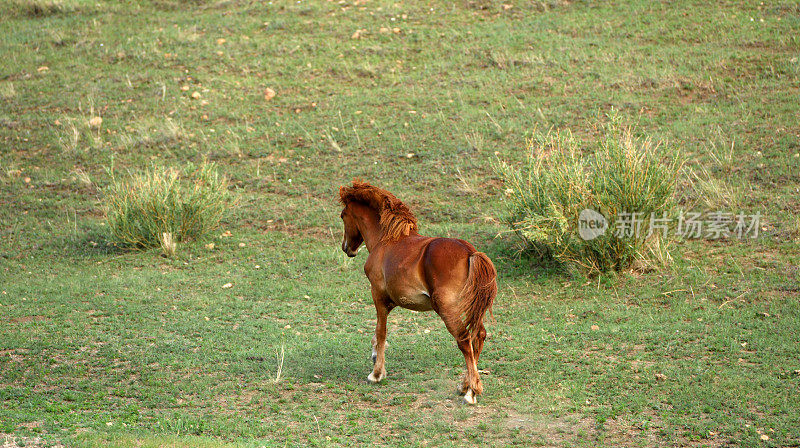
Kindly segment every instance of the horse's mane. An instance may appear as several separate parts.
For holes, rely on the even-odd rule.
[[[346,205],[351,202],[357,202],[368,206],[378,212],[380,219],[380,226],[383,232],[383,239],[387,241],[395,241],[418,230],[416,218],[405,204],[389,192],[365,182],[354,180],[352,186],[342,186],[339,191],[341,204]]]

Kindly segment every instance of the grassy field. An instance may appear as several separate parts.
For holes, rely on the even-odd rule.
[[[0,3],[0,389],[0,439],[9,445],[126,446],[458,446],[462,445],[611,446],[800,446],[800,119],[800,6],[794,1],[613,1],[349,1],[11,0]],[[526,140],[537,130],[568,129],[588,143],[612,109],[630,126],[683,152],[688,168],[705,177],[707,189],[685,180],[680,186],[684,205],[764,215],[759,239],[675,242],[671,267],[659,272],[581,277],[519,255],[518,242],[504,224],[504,186],[491,167],[497,157],[513,164],[526,158]],[[366,384],[375,318],[361,255],[351,261],[342,252],[337,188],[356,176],[381,185],[412,205],[424,234],[462,237],[490,255],[499,269],[499,292],[481,364],[486,391],[475,408],[462,405],[455,392],[464,358],[436,315],[397,310],[389,317],[388,379],[378,387]],[[109,244],[101,197],[110,172],[198,162],[205,156],[219,164],[240,202],[213,237],[164,259],[159,251],[125,252]]]

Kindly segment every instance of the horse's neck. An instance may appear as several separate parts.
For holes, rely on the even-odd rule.
[[[378,213],[370,209],[368,214],[363,215],[359,227],[361,234],[368,251],[371,252],[381,243],[382,237],[382,231],[380,227],[380,219]]]

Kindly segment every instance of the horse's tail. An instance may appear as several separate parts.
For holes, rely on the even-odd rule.
[[[491,310],[497,291],[495,267],[487,255],[481,252],[476,252],[469,256],[469,268],[467,280],[461,295],[460,306],[460,314],[464,316],[470,340],[474,340],[478,333],[483,327],[484,314],[488,311],[491,315]]]

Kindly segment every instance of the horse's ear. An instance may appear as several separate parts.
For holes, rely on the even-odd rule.
[[[348,190],[350,187],[345,186],[341,186],[339,190],[339,202],[343,205],[345,205],[345,199],[348,194]]]

